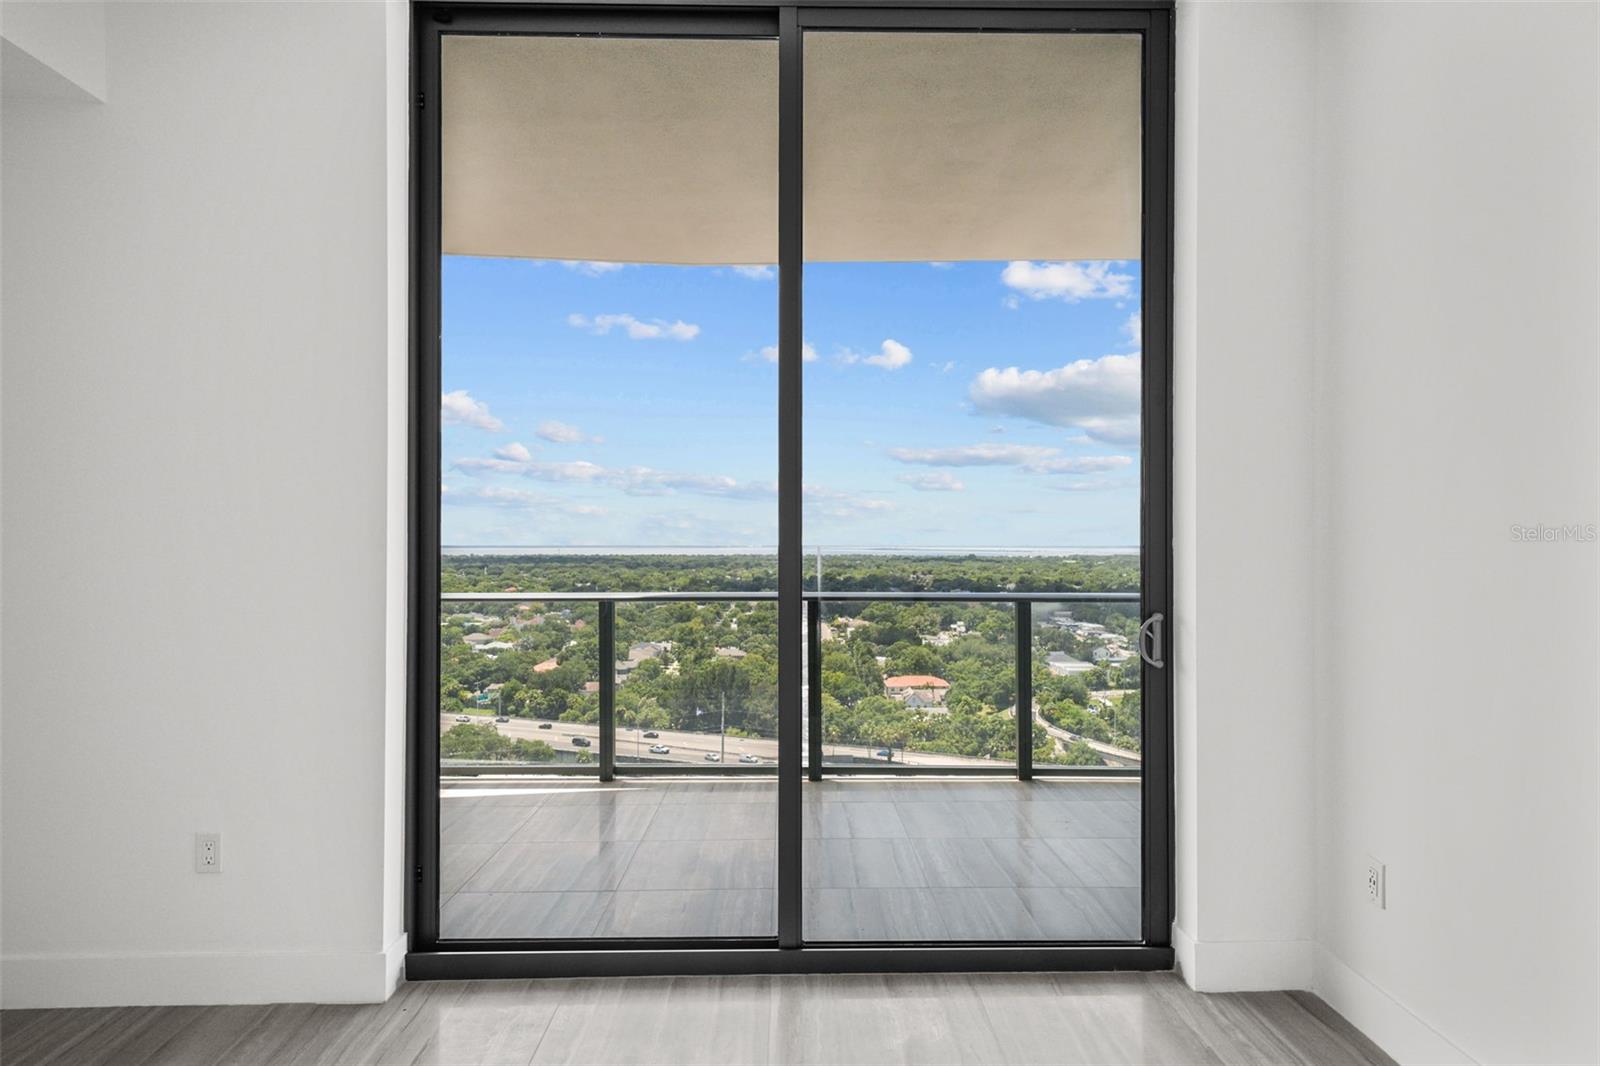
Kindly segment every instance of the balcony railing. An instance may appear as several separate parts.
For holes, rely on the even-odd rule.
[[[1126,765],[1089,766],[1033,766],[1035,713],[1019,713],[1021,708],[1033,708],[1033,607],[1037,604],[1139,604],[1137,592],[1080,592],[846,591],[802,592],[805,607],[807,747],[804,772],[813,781],[840,774],[957,775],[1011,776],[1023,781],[1038,776],[1136,776],[1141,772],[1134,753],[1116,752]],[[888,762],[857,765],[825,762],[824,753],[822,662],[822,611],[824,603],[915,602],[1010,605],[1014,613],[1016,765],[917,766]],[[775,765],[659,765],[618,763],[616,755],[616,606],[620,603],[778,602],[776,591],[708,591],[578,592],[467,592],[439,594],[440,603],[590,603],[597,604],[599,739],[596,762],[588,764],[553,764],[477,763],[440,766],[443,775],[520,774],[590,774],[609,782],[620,776],[707,774],[775,775]],[[1070,735],[1057,727],[1045,724],[1048,733]]]

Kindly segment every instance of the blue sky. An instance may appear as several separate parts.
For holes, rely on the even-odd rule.
[[[1138,544],[1138,263],[954,263],[814,263],[805,267],[805,535],[807,546],[891,548],[1119,547]],[[772,547],[776,542],[777,285],[775,268],[635,265],[447,257],[443,269],[443,543],[447,545]]]

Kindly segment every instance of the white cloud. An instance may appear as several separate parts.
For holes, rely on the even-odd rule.
[[[473,399],[466,390],[457,390],[442,394],[441,405],[441,421],[445,424],[469,425],[492,432],[498,432],[504,430],[504,424],[490,413],[487,405]]]
[[[718,497],[750,499],[774,497],[777,491],[775,482],[741,481],[727,476],[694,474],[665,471],[645,466],[608,467],[585,460],[550,462],[533,459],[517,460],[498,453],[496,458],[467,457],[454,460],[452,467],[468,474],[491,473],[513,474],[537,481],[567,483],[572,482],[605,485],[635,496],[669,495],[679,492]]]
[[[638,340],[657,339],[691,340],[699,334],[700,326],[679,320],[669,322],[661,319],[641,320],[630,314],[603,314],[590,317],[574,312],[567,317],[568,324],[575,328],[585,329],[597,335],[606,335],[616,328],[622,329],[630,339]]]
[[[596,277],[622,270],[626,264],[614,262],[596,261],[574,261],[562,260],[561,264],[567,268],[592,277]]]
[[[1142,347],[1142,314],[1138,310],[1129,316],[1123,327],[1124,333],[1130,338],[1132,345],[1136,348]]]
[[[1034,421],[1055,426],[1082,429],[1090,438],[1107,443],[1136,443],[1139,437],[1141,364],[1139,353],[1080,360],[1049,371],[989,368],[980,373],[969,385],[969,397],[977,411]]]
[[[955,467],[998,465],[1023,465],[1043,461],[1059,454],[1059,449],[1040,445],[980,443],[973,445],[928,449],[890,448],[887,454],[902,463],[936,466]]]
[[[1048,262],[1012,261],[1002,271],[1001,280],[1004,285],[1033,300],[1052,298],[1073,302],[1086,299],[1121,298],[1132,294],[1133,275],[1115,272],[1116,263],[1108,261]],[[1014,299],[1008,306],[1016,306]]]
[[[1082,492],[1105,491],[1135,487],[1136,480],[1124,478],[1120,479],[1099,477],[1064,481],[1047,486],[1053,490],[1068,492]]]
[[[1078,425],[1090,439],[1106,444],[1127,445],[1137,445],[1141,438],[1139,416],[1134,415],[1114,418],[1090,418],[1082,420]]]
[[[526,462],[531,460],[532,456],[528,448],[519,442],[513,442],[495,450],[494,455],[503,460],[518,462]]]
[[[769,280],[775,277],[776,273],[773,267],[769,265],[736,265],[731,268],[739,276],[754,280]]]
[[[957,364],[952,360],[948,360],[941,364],[936,364],[935,368],[941,373],[948,373],[955,369]]]
[[[760,349],[756,354],[760,358],[771,363],[777,363],[779,359],[779,349],[777,345],[769,345]],[[808,342],[803,342],[802,349],[802,356],[803,362],[815,362],[819,357],[815,348]]]
[[[870,513],[877,513],[894,510],[894,504],[890,501],[868,497],[815,484],[805,484],[803,488],[803,495],[808,505],[808,514],[837,519],[854,518]]]
[[[863,355],[848,349],[842,350],[838,356],[839,361],[846,364],[863,363],[889,370],[898,369],[912,362],[913,356],[909,348],[894,339],[884,339],[877,354]]]
[[[586,434],[576,426],[554,420],[547,420],[539,423],[536,429],[537,436],[552,443],[603,443],[603,438]],[[521,458],[525,460],[532,457],[525,454]]]
[[[483,506],[519,510],[559,511],[576,515],[600,515],[606,513],[606,509],[597,505],[577,503],[523,490],[497,486],[471,486],[465,487],[441,485],[441,500],[448,506]]]
[[[1075,474],[1098,473],[1127,468],[1132,465],[1132,458],[1124,455],[1099,455],[1093,456],[1051,458],[1028,464],[1026,469],[1035,473],[1058,473]]]
[[[964,491],[965,484],[947,472],[940,471],[934,473],[901,475],[896,479],[920,491]]]
[[[953,268],[954,263],[946,261],[929,261],[927,265],[932,268],[941,270]]]
[[[1122,455],[1064,456],[1053,446],[991,443],[980,443],[961,446],[925,449],[893,448],[888,451],[890,457],[902,463],[940,467],[1012,466],[1033,474],[1080,474],[1101,473],[1128,468],[1133,462],[1131,457]],[[914,474],[898,478],[904,482],[915,485]],[[929,480],[937,476],[951,477],[946,475],[925,475]],[[919,489],[931,486],[918,484]]]

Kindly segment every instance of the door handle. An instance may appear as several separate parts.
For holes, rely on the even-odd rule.
[[[1137,650],[1142,660],[1150,666],[1159,669],[1165,666],[1163,655],[1163,631],[1164,615],[1158,612],[1153,614],[1142,624],[1138,633]]]

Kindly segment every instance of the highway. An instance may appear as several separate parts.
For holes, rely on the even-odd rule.
[[[1092,738],[1080,736],[1056,726],[1044,719],[1040,712],[1037,703],[1034,707],[1034,719],[1036,724],[1043,727],[1048,734],[1066,744],[1070,744],[1080,740],[1093,750],[1105,757],[1110,765],[1138,767],[1143,764],[1140,753],[1126,750]]]
[[[645,739],[640,730],[618,728],[616,755],[619,761],[636,759],[661,764],[707,765],[706,754],[726,752],[726,762],[737,765],[741,754],[754,755],[764,765],[776,765],[779,743],[774,739],[727,736],[724,749],[722,739],[718,734],[660,730],[658,739]],[[599,726],[591,724],[512,718],[497,727],[502,735],[515,739],[543,740],[559,751],[576,751],[571,738],[584,737],[591,741],[590,754],[598,755]],[[896,750],[893,763],[899,765],[946,767],[959,766],[995,766],[996,760],[935,753],[907,752]],[[824,745],[824,760],[839,758],[885,762],[874,757],[872,747],[828,743]],[[457,724],[453,715],[440,715],[441,734]],[[473,724],[493,724],[493,715],[470,715]],[[653,755],[648,750],[651,745],[666,745],[671,753]]]

